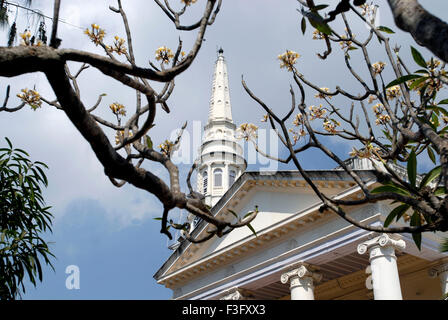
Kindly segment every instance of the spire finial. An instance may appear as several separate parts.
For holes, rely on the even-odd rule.
[[[218,51],[218,56],[223,56],[224,49],[223,51],[222,47],[220,47],[220,49]]]

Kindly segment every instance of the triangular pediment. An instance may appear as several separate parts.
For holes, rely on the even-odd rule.
[[[256,249],[262,242],[265,247],[267,242],[272,242],[283,233],[305,225],[312,225],[327,214],[318,211],[321,204],[318,198],[297,172],[282,172],[269,176],[246,172],[229,190],[214,207],[212,211],[216,217],[230,221],[236,220],[230,210],[237,214],[241,218],[258,206],[259,210],[258,216],[251,224],[257,234],[257,238],[248,227],[238,228],[220,238],[215,237],[202,244],[184,243],[173,255],[169,265],[165,264],[156,276],[159,281],[167,284],[166,279],[173,277],[178,279],[180,274],[185,272],[190,275],[197,274],[209,269],[212,265],[217,266],[225,264],[229,261],[248,254]],[[335,171],[320,171],[315,173],[315,180],[319,180],[318,185],[328,195],[336,195],[353,189],[353,185],[345,177],[343,173]],[[193,232],[197,239],[205,236],[209,227],[203,220]]]

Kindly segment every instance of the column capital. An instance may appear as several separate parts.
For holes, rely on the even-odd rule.
[[[448,261],[444,261],[437,265],[432,267],[428,270],[428,274],[431,278],[435,278],[439,276],[443,273],[444,273],[448,272]]]
[[[392,247],[395,249],[403,250],[407,247],[405,241],[401,239],[401,236],[397,235],[392,235],[384,233],[382,234],[377,234],[374,238],[367,240],[362,243],[358,245],[357,250],[360,255],[364,254],[370,249],[377,246],[382,247]]]
[[[322,274],[318,272],[313,267],[309,265],[304,263],[300,263],[297,267],[282,274],[280,279],[283,284],[285,284],[289,281],[292,281],[293,278],[298,278],[302,279],[306,278],[310,278],[314,281],[319,282],[322,280]]]
[[[221,300],[245,300],[245,298],[241,292],[241,291],[242,290],[237,287],[232,287],[231,289],[227,290],[224,292],[225,294],[224,296],[219,299]]]

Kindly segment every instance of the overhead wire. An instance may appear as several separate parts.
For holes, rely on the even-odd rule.
[[[28,11],[38,15],[44,18],[51,20],[53,20],[53,17],[48,16],[39,10],[30,8],[27,7],[14,2],[8,1],[4,1],[4,5],[5,4],[17,7],[15,8],[20,8]],[[58,21],[65,24],[79,29],[84,30],[85,28],[68,22],[62,19],[58,19]]]

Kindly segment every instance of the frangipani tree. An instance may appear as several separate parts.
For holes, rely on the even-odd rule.
[[[342,50],[343,61],[349,73],[363,90],[353,93],[342,84],[333,89],[311,82],[308,77],[300,72],[301,54],[290,50],[278,56],[280,66],[290,73],[297,90],[291,86],[291,107],[285,116],[280,116],[249,88],[243,78],[242,83],[249,96],[265,110],[266,114],[262,120],[275,130],[281,143],[288,152],[287,158],[270,157],[284,163],[293,163],[322,202],[321,210],[330,210],[354,225],[370,231],[395,233],[411,232],[418,248],[421,244],[421,233],[428,231],[448,231],[448,199],[445,194],[448,189],[448,112],[445,106],[448,102],[443,90],[448,81],[444,61],[434,58],[424,58],[417,49],[411,47],[413,62],[405,63],[399,54],[404,50],[397,46],[392,48],[390,38],[395,33],[390,26],[375,26],[376,6],[355,0],[354,6],[348,1],[341,1],[335,10],[324,16],[327,5],[315,5],[313,1],[299,1],[303,6],[300,11],[303,16],[301,28],[305,35],[308,23],[315,28],[312,37],[317,41],[322,41],[326,49],[317,55],[322,59],[326,59],[336,50]],[[354,200],[337,199],[323,193],[307,174],[298,155],[315,148],[337,163],[351,178],[362,192],[362,198]],[[347,212],[347,207],[384,200],[397,204],[390,213],[382,227],[368,225],[355,220]],[[374,168],[381,186],[372,190],[355,170],[344,160],[348,155],[369,160]],[[325,137],[333,137],[353,146],[352,151],[343,158],[332,145],[325,142]],[[259,152],[270,158],[256,143],[256,125],[245,124],[240,128],[246,140],[251,140]],[[417,160],[419,156],[429,158],[433,164],[431,169],[419,175],[417,171]],[[374,61],[370,49],[373,44],[383,47],[387,61]],[[355,18],[370,28],[365,35],[355,34],[352,24]],[[398,173],[396,163],[405,163],[407,172],[403,175]],[[405,220],[405,226],[390,226],[392,221]],[[352,64],[354,54],[360,56],[362,63]],[[340,20],[344,30],[339,30],[333,20]],[[391,6],[396,5],[398,1],[388,1]],[[352,13],[349,19],[345,11]],[[324,67],[320,74],[326,74]],[[298,100],[295,91],[299,92]]]
[[[8,86],[0,112],[17,112],[28,106],[35,110],[39,109],[45,104],[63,111],[79,132],[89,144],[110,180],[115,186],[120,187],[127,183],[153,194],[163,205],[163,213],[161,219],[161,232],[171,238],[170,227],[185,230],[185,237],[194,242],[204,241],[215,235],[220,236],[236,228],[248,225],[257,216],[257,209],[236,224],[214,218],[198,193],[194,192],[189,182],[189,194],[181,190],[179,170],[170,157],[178,147],[184,126],[174,141],[167,140],[157,147],[153,143],[149,131],[157,123],[157,112],[170,112],[168,100],[174,89],[176,76],[187,70],[196,58],[204,40],[204,36],[208,27],[213,24],[221,6],[222,0],[213,0],[203,1],[204,8],[200,17],[193,24],[182,24],[182,17],[192,5],[200,5],[194,0],[179,0],[172,4],[167,1],[154,0],[162,11],[173,23],[176,29],[196,33],[196,39],[192,47],[184,51],[183,44],[180,38],[176,49],[169,48],[164,44],[156,45],[155,55],[149,58],[149,66],[139,66],[136,61],[133,45],[133,39],[128,19],[121,0],[117,0],[117,5],[108,7],[122,21],[125,38],[115,35],[110,38],[99,22],[92,23],[90,27],[84,30],[86,40],[103,49],[103,55],[80,50],[59,48],[62,40],[57,37],[61,0],[55,0],[51,32],[48,45],[43,41],[33,41],[34,36],[29,30],[19,34],[21,42],[18,46],[0,47],[0,77],[14,77],[28,73],[40,72],[44,73],[56,97],[55,101],[44,97],[35,89],[23,88],[17,95],[21,102],[19,106],[9,106],[10,89]],[[118,100],[108,106],[113,115],[114,121],[110,121],[97,115],[95,111],[102,107],[103,94],[99,94],[95,105],[89,106],[81,99],[79,76],[89,68],[97,69],[106,77],[113,79],[128,88],[134,89],[137,93],[134,107],[126,106]],[[202,239],[193,239],[187,234],[190,228],[188,223],[180,225],[174,223],[169,217],[169,212],[175,208],[183,209],[201,218],[212,225],[207,236]],[[150,166],[142,166],[147,162],[161,164],[169,175],[169,181],[165,181],[151,170]],[[115,137],[109,137],[104,129],[116,131]],[[75,71],[68,64],[80,66]],[[163,84],[162,89],[155,89],[159,83]]]

